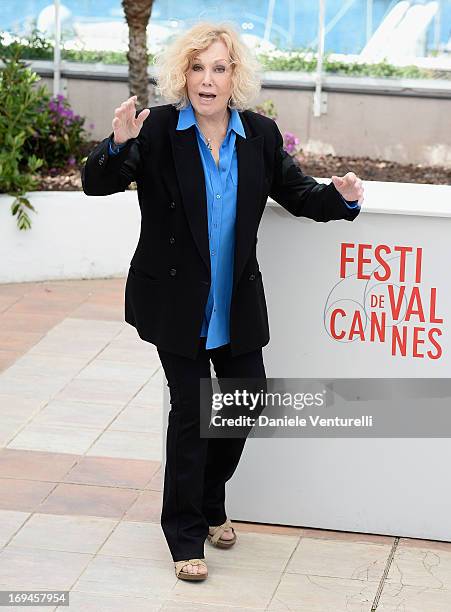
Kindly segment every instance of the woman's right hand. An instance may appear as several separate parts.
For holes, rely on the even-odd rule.
[[[121,106],[115,109],[115,115],[112,122],[112,126],[114,133],[114,144],[121,144],[132,138],[136,138],[140,131],[144,121],[150,115],[150,109],[143,109],[136,119],[135,116],[136,112],[135,105],[138,96],[134,95],[122,103]]]

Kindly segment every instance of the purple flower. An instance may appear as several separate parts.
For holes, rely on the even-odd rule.
[[[284,137],[284,147],[287,152],[291,155],[292,155],[298,152],[299,145],[300,141],[299,140],[293,133],[289,132],[285,132]]]
[[[75,165],[76,161],[74,156],[70,156],[68,160],[68,164],[71,165]]]
[[[88,129],[92,129],[90,130],[94,129],[95,125],[94,123],[90,123],[88,127],[90,128]]]

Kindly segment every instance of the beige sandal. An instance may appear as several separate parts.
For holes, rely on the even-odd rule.
[[[208,528],[213,530],[213,533],[208,535],[208,539],[212,545],[221,548],[229,548],[235,544],[237,538],[235,532],[234,528],[232,526],[231,522],[228,518],[222,525],[217,526]],[[226,540],[221,537],[222,535],[228,528],[232,529],[234,535],[233,539]]]
[[[177,578],[188,580],[192,580],[197,581],[206,579],[208,575],[208,569],[206,573],[195,573],[197,574],[182,571],[182,568],[187,564],[203,566],[207,568],[206,564],[204,560],[205,559],[195,558],[194,559],[184,560],[174,562],[175,567],[175,571]]]

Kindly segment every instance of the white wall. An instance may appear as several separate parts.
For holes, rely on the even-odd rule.
[[[0,194],[0,282],[19,282],[55,279],[94,278],[125,275],[139,239],[140,214],[136,191],[131,190],[108,196],[87,196],[82,192],[31,192],[30,200],[38,213],[29,212],[32,223],[31,230],[19,231],[10,211],[12,197]],[[365,213],[413,214],[421,216],[436,216],[445,217],[451,215],[451,186],[364,181],[366,198],[358,224],[364,223]],[[277,204],[269,201],[269,205],[281,210]],[[329,179],[317,179],[325,183]],[[265,240],[262,236],[259,245]]]
[[[98,278],[125,275],[139,237],[140,215],[136,191],[130,191],[105,197],[99,196],[87,196],[82,192],[32,192],[30,200],[38,213],[29,212],[32,225],[31,230],[22,231],[17,228],[16,219],[10,212],[11,197],[0,194],[0,282],[6,283],[60,279]]]

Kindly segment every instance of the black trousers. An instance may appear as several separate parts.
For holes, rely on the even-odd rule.
[[[212,361],[221,392],[230,391],[230,381],[220,379],[235,378],[251,378],[266,381],[266,377],[261,348],[232,358],[229,344],[210,350],[205,349],[206,338],[201,337],[197,359],[191,359],[157,349],[167,379],[170,395],[171,408],[169,412],[166,442],[166,456],[161,525],[174,561],[204,557],[204,544],[208,534],[208,527],[222,524],[227,518],[225,507],[225,484],[232,476],[238,464],[247,438],[209,438],[200,436],[200,378],[210,378],[210,360]]]

